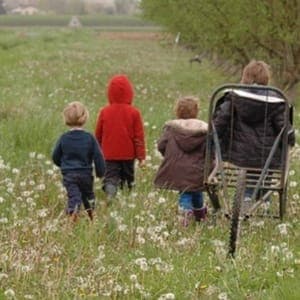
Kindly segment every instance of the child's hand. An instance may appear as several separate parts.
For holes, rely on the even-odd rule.
[[[140,168],[144,168],[146,165],[145,160],[139,160],[139,163],[138,164]]]

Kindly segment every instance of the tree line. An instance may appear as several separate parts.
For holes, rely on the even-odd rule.
[[[202,53],[209,53],[221,59],[236,65],[244,65],[253,58],[264,60],[271,65],[276,85],[287,91],[292,91],[300,81],[300,0],[245,0],[241,1],[231,0],[154,0],[141,0],[141,8],[145,18],[164,26],[176,35],[180,31],[180,39],[186,45]]]

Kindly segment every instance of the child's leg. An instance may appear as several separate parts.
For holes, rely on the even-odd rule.
[[[121,180],[120,173],[121,169],[120,162],[118,161],[106,161],[106,169],[105,176],[103,182],[103,189],[107,195],[111,198],[115,196],[117,192],[117,188]]]
[[[193,192],[192,195],[192,200],[193,210],[196,222],[200,222],[200,221],[205,219],[206,217],[207,212],[207,208],[203,206],[204,203],[203,198],[203,194],[200,190],[199,192]]]
[[[79,180],[79,176],[75,173],[70,173],[72,174],[65,174],[63,177],[63,185],[65,186],[67,193],[68,197],[67,212],[68,215],[74,216],[74,220],[77,219],[82,201],[82,197],[80,189],[78,184]]]
[[[192,196],[193,195],[189,192],[182,192],[184,193],[180,193],[179,200],[179,214],[181,218],[181,220],[180,220],[183,226],[188,226],[191,220],[191,218],[193,215]]]
[[[83,174],[81,177],[80,185],[80,189],[82,194],[82,199],[84,207],[90,219],[93,220],[93,212],[95,208],[95,195],[93,189],[93,185],[94,179],[92,175],[90,174]]]
[[[122,162],[121,171],[121,181],[123,186],[126,182],[128,188],[130,189],[133,187],[134,179],[134,160],[127,160]]]

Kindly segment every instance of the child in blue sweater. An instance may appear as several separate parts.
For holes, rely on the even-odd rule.
[[[82,129],[88,118],[89,114],[86,108],[79,102],[70,102],[65,108],[63,112],[65,123],[71,129],[62,135],[58,140],[53,151],[52,156],[53,161],[61,170],[63,177],[63,184],[66,189],[68,197],[67,212],[73,222],[77,221],[81,204],[83,204],[86,211],[90,219],[93,220],[93,212],[95,208],[95,195],[93,189],[93,164],[94,162],[95,172],[97,177],[103,177],[105,170],[105,164],[101,149],[93,135]]]

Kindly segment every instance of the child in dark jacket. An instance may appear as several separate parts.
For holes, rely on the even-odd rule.
[[[198,222],[205,218],[206,212],[206,208],[203,204],[203,196],[202,192],[204,188],[203,182],[204,176],[203,172],[205,156],[205,143],[208,126],[206,122],[197,119],[198,109],[198,103],[196,98],[192,97],[185,97],[178,100],[175,107],[175,111],[177,119],[166,122],[162,135],[158,142],[158,150],[163,156],[163,160],[159,168],[154,181],[155,185],[160,188],[179,191],[179,212],[181,221],[184,226],[187,226],[193,217]]]
[[[145,163],[145,157],[146,153],[145,146],[144,131],[142,118],[139,110],[132,105],[134,94],[133,87],[127,76],[121,74],[112,77],[108,84],[107,93],[109,104],[100,110],[98,116],[96,124],[95,135],[103,150],[106,163],[106,171],[104,181],[104,190],[110,199],[115,196],[118,188],[126,185],[130,190],[134,182],[134,163],[136,159],[139,161],[139,166],[143,167]]]
[[[93,135],[85,131],[83,127],[87,120],[89,115],[87,109],[79,102],[71,102],[66,107],[63,112],[65,124],[69,126],[70,130],[62,135],[57,142],[53,151],[52,156],[53,161],[61,170],[63,177],[63,184],[67,190],[68,198],[67,213],[73,222],[77,221],[81,204],[83,203],[84,207],[87,212],[90,219],[93,220],[93,212],[95,208],[95,195],[93,189],[93,161],[95,168],[96,176],[100,178],[104,175],[105,169],[105,162],[100,148],[96,140]]]
[[[218,100],[213,118],[213,122],[219,138],[223,159],[241,167],[254,168],[263,168],[276,137],[284,125],[285,101],[277,92],[264,89],[250,89],[246,87],[226,93]],[[268,86],[270,78],[270,73],[268,65],[262,61],[252,60],[243,70],[241,83],[247,85],[254,85]],[[282,144],[274,154],[273,158],[270,165],[270,169],[280,169]],[[243,212],[247,213],[248,208],[252,206],[251,199],[253,192],[253,188],[246,188],[243,206]],[[290,123],[288,143],[293,146],[295,142],[295,136],[293,128]],[[236,99],[240,101],[233,101]]]

